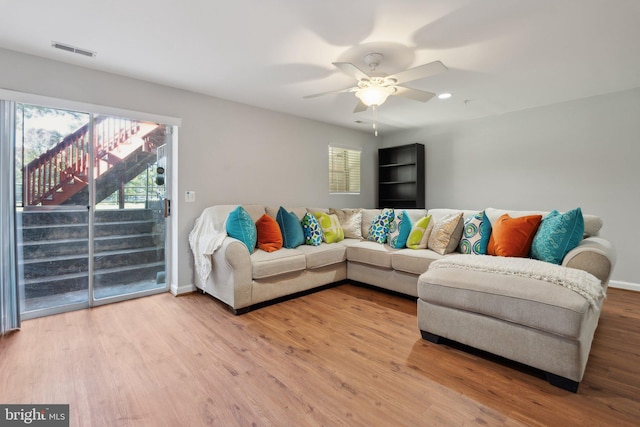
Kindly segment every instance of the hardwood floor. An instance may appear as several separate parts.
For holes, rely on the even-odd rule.
[[[232,315],[212,298],[198,293],[177,297],[165,294],[90,309],[25,321],[22,330],[0,339],[0,403],[70,403],[71,425],[80,426],[271,426],[439,426],[465,425],[530,426],[619,426],[640,424],[640,293],[609,288],[584,379],[576,395],[552,386],[535,372],[452,346],[432,344],[421,339],[417,326],[415,301],[360,287],[343,285],[238,316]]]

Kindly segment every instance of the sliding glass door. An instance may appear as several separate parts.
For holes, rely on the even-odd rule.
[[[167,165],[172,127],[150,122],[26,104],[16,104],[16,131],[15,146],[17,246],[22,319],[34,317],[160,292],[167,291],[165,264],[166,231],[165,204]]]

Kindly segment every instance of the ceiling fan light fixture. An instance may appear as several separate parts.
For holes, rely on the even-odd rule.
[[[395,87],[381,86],[376,86],[370,86],[357,90],[355,94],[362,102],[369,107],[374,106],[378,106],[382,104],[386,101],[387,97],[396,91]]]
[[[438,95],[439,100],[440,99],[448,99],[452,97],[452,94],[450,93],[442,93]]]

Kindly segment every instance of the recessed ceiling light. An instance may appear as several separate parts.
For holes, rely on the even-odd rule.
[[[442,93],[438,95],[439,100],[440,99],[447,99],[452,97],[452,94],[450,93]]]

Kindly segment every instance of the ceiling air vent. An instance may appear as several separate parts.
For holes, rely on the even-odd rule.
[[[89,50],[76,47],[66,44],[58,42],[52,41],[52,47],[69,52],[78,54],[89,57],[95,57],[97,53]]]

